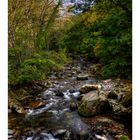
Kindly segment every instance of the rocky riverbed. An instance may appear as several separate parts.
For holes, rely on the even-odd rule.
[[[132,119],[132,87],[131,81],[118,79],[109,79],[103,80],[95,78],[95,74],[99,72],[100,65],[85,61],[79,57],[75,59],[69,64],[64,67],[62,71],[53,73],[49,76],[47,80],[42,83],[36,83],[36,86],[32,87],[32,92],[28,93],[26,88],[14,91],[9,91],[9,103],[8,116],[9,120],[8,125],[9,126],[8,133],[8,139],[11,140],[130,140],[132,136],[132,127],[131,123]]]

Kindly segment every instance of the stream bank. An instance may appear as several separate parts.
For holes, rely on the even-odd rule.
[[[98,67],[101,67],[97,63],[97,67],[90,62],[86,61],[80,57],[73,59],[72,63],[66,65],[62,71],[51,74],[42,90],[33,92],[29,94],[24,90],[19,91],[23,95],[20,101],[15,105],[14,99],[10,99],[8,114],[9,119],[8,126],[9,124],[8,137],[9,140],[121,140],[121,136],[131,140],[131,133],[132,108],[131,81],[124,80],[118,79],[111,79],[103,80],[95,78],[95,67],[98,74]],[[14,112],[13,110],[17,110]]]

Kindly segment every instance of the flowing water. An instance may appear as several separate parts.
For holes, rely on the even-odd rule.
[[[83,85],[87,83],[98,83],[98,79],[97,81],[88,71],[89,66],[90,67],[91,63],[88,63],[84,61],[79,58],[81,60],[75,60],[72,64],[66,65],[62,72],[56,73],[52,73],[52,75],[48,78],[52,83],[52,85],[47,89],[43,92],[39,93],[31,98],[30,102],[38,102],[43,103],[36,107],[32,107],[31,105],[27,104],[27,105],[23,107],[27,110],[25,115],[12,113],[9,113],[9,129],[11,130],[15,130],[17,131],[16,138],[12,137],[11,140],[65,140],[75,140],[77,139],[82,140],[86,139],[93,140],[107,140],[103,137],[102,137],[91,130],[91,128],[87,122],[86,124],[85,118],[83,118],[78,114],[76,110],[72,111],[70,107],[71,102],[76,103],[80,95],[79,90],[79,88]],[[77,80],[76,76],[80,73],[84,73],[89,75],[88,80]],[[108,140],[110,140],[113,138],[109,137]],[[10,140],[10,136],[9,135],[9,140]]]

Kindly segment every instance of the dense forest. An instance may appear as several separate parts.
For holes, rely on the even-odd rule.
[[[8,128],[8,139],[11,140],[130,140],[132,137],[132,63],[132,0],[56,0],[9,0],[8,3],[8,87],[8,113],[9,117]]]
[[[29,1],[18,0],[9,0],[9,85],[17,85],[26,83],[31,82],[37,80],[41,80],[45,78],[48,73],[52,71],[59,70],[64,64],[68,62],[67,54],[72,53],[78,55],[84,55],[88,59],[95,60],[102,64],[102,70],[101,75],[103,78],[116,77],[128,78],[131,79],[131,74],[132,58],[131,60],[132,47],[131,49],[132,44],[131,40],[132,36],[131,32],[132,28],[132,16],[131,18],[132,11],[131,4],[131,0],[121,1],[123,0],[100,0],[94,1],[95,5],[92,7],[88,7],[84,9],[82,13],[73,15],[74,16],[68,15],[64,17],[60,16],[59,8],[61,5],[61,0],[57,3],[50,1],[37,1],[33,0]],[[76,7],[69,7],[69,11],[75,8]]]

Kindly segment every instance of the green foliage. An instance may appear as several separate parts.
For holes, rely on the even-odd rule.
[[[60,5],[61,0],[58,1],[57,4],[53,1],[50,0],[46,1],[42,0],[38,1],[34,0],[27,1],[21,0],[9,0],[8,3],[8,18],[9,20],[8,25],[9,33],[8,31],[9,38],[8,36],[9,42],[9,47],[15,47],[19,45],[20,43],[20,47],[24,47],[29,48],[27,47],[33,48],[35,47],[40,49],[45,48],[46,44],[47,37],[50,31],[50,29],[54,23],[57,15],[58,13],[58,9]]]
[[[63,31],[63,36],[58,37],[60,41],[58,42],[58,46],[60,46],[67,49],[68,52],[72,52],[78,54],[83,54],[87,57],[91,59],[93,59],[98,58],[103,67],[101,75],[104,77],[102,78],[107,78],[111,76],[127,78],[131,78],[132,64],[132,26],[132,20],[131,13],[132,9],[131,5],[131,0],[128,0],[124,2],[123,0],[118,1],[118,0],[114,1],[110,0],[98,0],[93,8],[89,11],[88,12],[77,15],[75,15],[72,19],[72,23],[70,23],[66,26],[65,27]]]
[[[63,66],[63,65],[69,61],[67,57],[66,58],[65,50],[61,50],[58,52],[52,51],[44,52],[46,51],[41,51],[38,53],[36,52],[32,54],[30,58],[26,58],[20,62],[16,63],[15,60],[15,52],[14,52],[9,49],[10,50],[9,53],[9,84],[12,85],[21,85],[23,84],[32,82],[45,79],[48,73],[49,74],[51,72],[60,70]]]
[[[53,49],[49,49],[45,46],[49,39],[48,36],[50,34],[54,24],[56,23],[56,18],[58,13],[58,9],[60,5],[61,1],[61,0],[57,2],[57,4],[53,1],[50,0],[46,1],[40,0],[42,1],[29,0],[31,1],[15,0],[9,0],[8,13],[9,23],[8,21],[9,29],[9,39],[8,44],[9,42],[8,59],[9,57],[8,66],[8,77],[9,85],[11,86],[23,85],[23,84],[32,82],[45,79],[47,75],[51,72],[56,71],[62,68],[64,64],[68,62],[68,60],[66,56],[65,49],[58,49],[55,51],[48,51]]]
[[[128,137],[128,136],[123,135],[118,139],[121,140],[130,140]]]
[[[132,9],[131,5],[131,0],[125,0],[127,1],[119,0],[114,1],[110,0],[97,0],[94,6],[88,11],[71,17],[67,16],[68,20],[60,18],[56,20],[60,3],[56,4],[52,2],[50,6],[48,1],[44,2],[44,1],[39,2],[34,0],[25,2],[21,0],[14,2],[10,0],[9,3],[9,71],[9,85],[15,85],[22,84],[32,82],[36,80],[40,80],[45,79],[47,74],[53,71],[59,70],[68,60],[66,56],[66,52],[70,52],[77,55],[81,54],[85,56],[90,59],[99,59],[99,61],[103,66],[101,74],[103,78],[107,78],[111,76],[120,76],[126,78],[131,78],[132,64],[132,32],[131,34],[132,26],[132,19],[131,15]],[[59,22],[60,22],[59,28],[57,27]]]
[[[131,78],[131,59],[132,53],[131,26],[131,15],[129,18],[128,16],[125,11],[124,11],[119,8],[115,7],[116,8],[113,8],[103,16],[102,21],[99,26],[99,30],[101,31],[101,35],[102,36],[98,37],[94,50],[96,57],[100,58],[100,62],[104,64],[102,75],[105,79],[106,78],[110,76],[121,76],[125,78]]]

